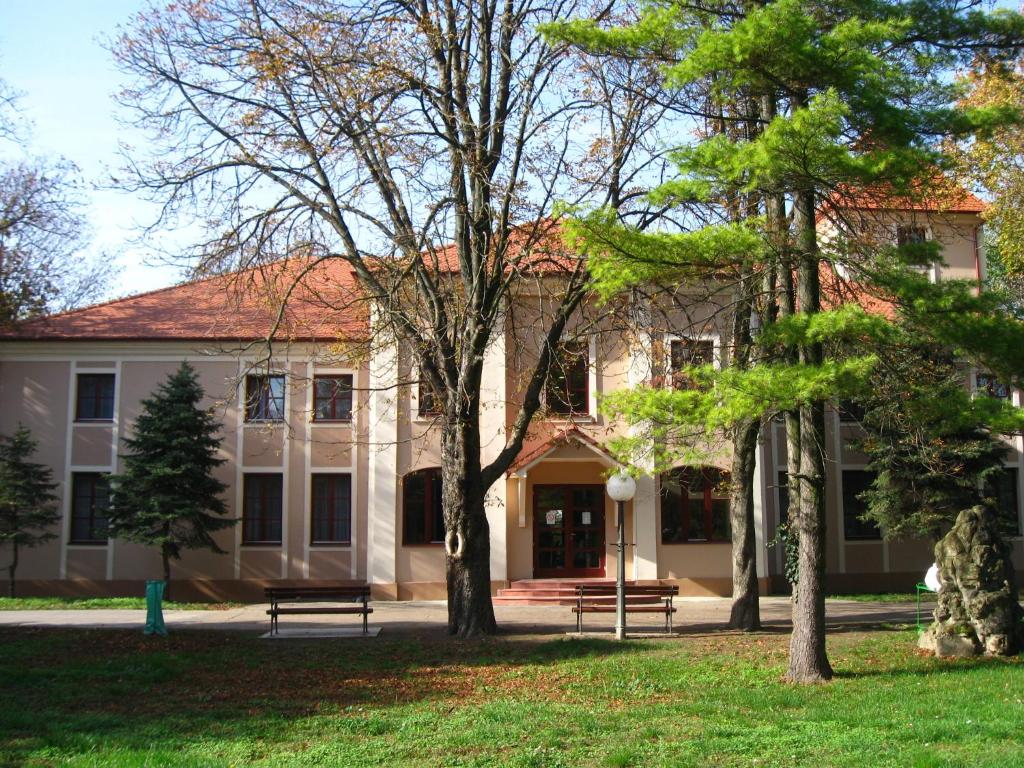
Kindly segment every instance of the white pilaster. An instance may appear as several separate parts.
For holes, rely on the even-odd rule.
[[[768,422],[767,426],[760,431],[755,451],[755,463],[753,483],[754,490],[753,501],[753,511],[755,535],[755,569],[758,579],[767,577],[767,561],[765,505],[765,497],[768,492],[769,483],[767,483],[764,470],[765,466],[765,430],[773,429],[772,422]]]
[[[481,462],[485,466],[491,462],[506,445],[506,349],[504,323],[499,321],[494,328],[491,339],[484,356],[481,395],[480,425],[481,433]],[[490,533],[490,568],[492,581],[503,581],[507,578],[508,481],[504,473],[486,493],[485,507]],[[526,483],[518,481],[517,486]]]
[[[367,561],[368,581],[372,584],[394,584],[396,580],[396,535],[399,513],[397,502],[398,389],[395,385],[398,379],[398,361],[397,344],[393,341],[381,340],[377,333],[369,370],[369,411],[368,428],[369,458]]]
[[[646,473],[637,480],[637,491],[633,501],[633,541],[635,545],[633,563],[633,579],[638,580],[652,580],[658,578],[657,548],[658,540],[658,531],[656,510],[657,488],[653,473],[653,457],[651,449],[637,460]],[[631,388],[650,382],[653,369],[653,358],[651,337],[646,328],[649,323],[645,322],[647,316],[646,307],[636,314],[642,327],[631,346],[631,356],[627,382]],[[633,434],[642,433],[646,428],[641,424],[630,429]]]

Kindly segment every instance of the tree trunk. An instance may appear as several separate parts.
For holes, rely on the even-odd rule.
[[[826,522],[824,490],[824,405],[821,400],[801,405],[799,410],[800,444],[799,456],[800,510],[792,519],[799,538],[798,582],[793,599],[793,624],[787,680],[803,683],[828,681],[833,674],[826,652],[825,619],[825,560]],[[798,294],[799,312],[811,315],[820,311],[820,281],[813,191],[801,190],[794,197],[794,226],[797,235],[799,254]],[[823,362],[822,344],[804,342],[799,349],[800,364],[815,367]]]
[[[760,628],[759,593],[756,570],[756,544],[754,512],[754,474],[759,426],[759,421],[748,421],[737,426],[733,441],[732,475],[730,509],[730,520],[732,528],[732,601],[729,628],[753,631]]]
[[[19,560],[19,548],[17,542],[12,542],[12,560],[9,566],[9,597],[13,598],[16,597],[16,582],[15,578],[17,565]]]
[[[464,423],[454,425],[446,424],[442,430],[442,501],[446,532],[445,537],[449,634],[464,637],[495,634],[497,629],[491,597],[489,527],[485,511],[485,497],[487,488],[483,488],[479,464],[479,430]]]

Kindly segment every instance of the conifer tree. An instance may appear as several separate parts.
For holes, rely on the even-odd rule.
[[[854,446],[868,457],[867,469],[875,474],[872,484],[861,496],[866,503],[865,519],[875,522],[887,538],[923,537],[936,542],[961,511],[978,503],[979,489],[986,487],[1002,467],[1007,445],[989,430],[991,407],[997,404],[973,399],[964,386],[965,372],[947,347],[910,338],[886,348],[859,403],[863,410],[861,425],[866,433]]]
[[[876,362],[871,354],[847,360],[826,356],[826,343],[878,332],[885,321],[852,308],[825,309],[820,276],[838,262],[859,276],[861,263],[872,255],[820,238],[818,217],[832,218],[842,232],[845,198],[868,191],[908,199],[922,195],[946,163],[935,138],[967,135],[1006,118],[999,110],[958,110],[948,70],[983,49],[999,56],[1021,44],[1021,17],[1012,13],[988,15],[952,2],[850,2],[826,4],[797,0],[753,4],[655,2],[633,27],[607,30],[588,20],[566,24],[552,32],[595,51],[675,59],[666,69],[668,84],[681,88],[708,82],[713,107],[750,102],[759,105],[758,131],[744,136],[719,132],[678,153],[680,175],[657,191],[666,206],[704,203],[725,206],[739,194],[758,202],[725,225],[697,221],[698,231],[646,239],[636,233],[591,240],[593,273],[623,287],[631,277],[643,280],[653,252],[674,250],[676,261],[704,281],[716,276],[717,264],[702,274],[691,268],[711,261],[698,243],[716,243],[718,253],[737,251],[737,234],[759,234],[767,247],[752,250],[755,272],[766,275],[765,308],[777,308],[778,322],[761,332],[761,348],[778,352],[773,361],[743,369],[694,371],[707,383],[706,392],[635,391],[609,398],[609,407],[627,417],[698,426],[714,433],[781,410],[797,415],[787,419],[791,479],[790,516],[799,539],[799,586],[795,593],[788,679],[799,682],[827,681],[833,673],[825,651],[825,586],[824,405],[860,387]]]
[[[61,520],[53,491],[56,487],[49,467],[29,460],[36,450],[37,444],[31,437],[30,431],[19,424],[13,435],[0,437],[0,542],[10,543],[12,559],[8,567],[9,596],[16,597],[16,573],[21,549],[38,546],[56,537],[52,529]]]
[[[112,496],[108,514],[108,525],[112,536],[160,548],[164,576],[169,588],[171,560],[178,560],[186,549],[205,548],[219,554],[224,553],[211,534],[235,525],[236,519],[225,517],[227,510],[221,495],[227,487],[212,472],[226,461],[217,455],[221,441],[216,435],[219,427],[210,411],[198,407],[204,395],[194,370],[186,361],[143,404],[142,412],[136,421],[134,436],[123,441],[127,451],[120,456],[124,468],[122,473],[111,477]]]

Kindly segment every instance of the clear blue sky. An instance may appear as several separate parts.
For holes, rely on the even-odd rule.
[[[113,97],[122,80],[101,40],[146,5],[145,0],[0,0],[0,78],[22,95],[18,103],[24,117],[33,123],[28,135],[30,152],[40,155],[64,156],[78,165],[87,184],[104,182],[118,167],[118,139],[132,138],[116,121]],[[121,267],[117,285],[111,286],[111,296],[133,293],[166,285],[181,279],[176,270],[155,264],[148,254],[133,243],[135,226],[152,216],[148,206],[124,193],[97,190],[90,193],[92,203],[88,215],[93,231],[92,250],[111,254]]]
[[[121,77],[100,40],[116,33],[116,27],[147,6],[146,0],[0,0],[0,76],[9,86],[23,93],[20,105],[25,116],[34,123],[30,150],[41,155],[61,155],[77,163],[88,183],[101,183],[118,168],[117,141],[137,139],[116,122],[113,95],[120,87]],[[93,250],[110,254],[121,267],[118,284],[111,287],[111,296],[158,288],[181,279],[179,272],[165,265],[157,265],[152,257],[132,242],[136,226],[149,220],[153,209],[124,193],[97,190],[91,193],[92,203],[89,216],[94,232]],[[1018,0],[1000,0],[997,5],[1014,9]]]

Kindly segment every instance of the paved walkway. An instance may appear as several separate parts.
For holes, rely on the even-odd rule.
[[[31,610],[27,611],[0,611],[0,628],[14,627],[141,629],[145,622],[145,610]],[[381,628],[384,633],[445,633],[447,617],[446,604],[442,601],[411,601],[407,602],[374,602],[370,623]],[[164,611],[165,620],[169,630],[188,630],[266,632],[269,627],[265,603],[226,610]],[[569,606],[495,606],[496,617],[503,634],[516,635],[563,634],[575,628],[575,618]],[[912,623],[916,620],[914,603],[871,603],[831,600],[827,602],[828,623],[833,631],[891,623]],[[726,598],[676,598],[675,631],[686,634],[720,631],[729,618],[730,600]],[[769,631],[789,631],[790,602],[787,597],[765,597],[761,599],[761,620]],[[346,626],[359,617],[314,615],[282,618],[281,628],[321,628]],[[659,617],[631,614],[628,618],[630,628],[639,633],[658,633],[664,625]],[[586,629],[596,631],[611,631],[615,621],[612,613],[586,616]]]

